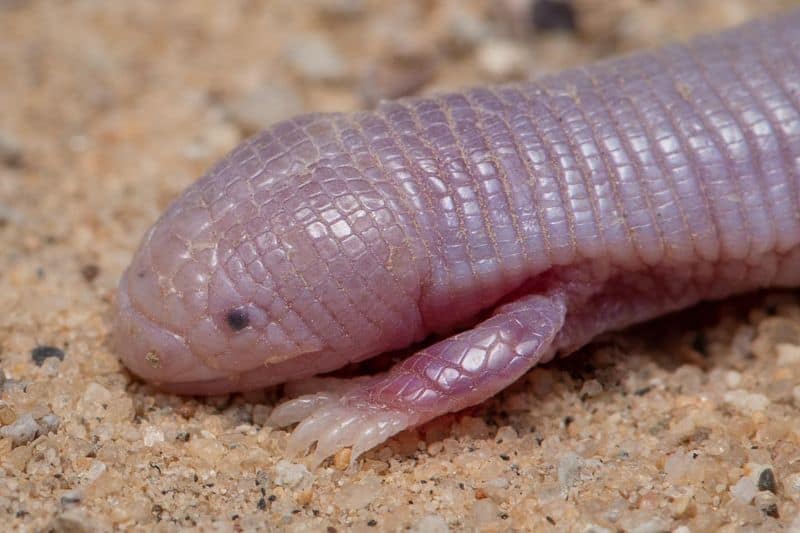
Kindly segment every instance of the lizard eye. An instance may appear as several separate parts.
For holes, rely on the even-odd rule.
[[[247,310],[242,307],[237,307],[229,310],[225,317],[225,320],[229,327],[234,331],[240,331],[245,328],[250,324],[250,318]]]

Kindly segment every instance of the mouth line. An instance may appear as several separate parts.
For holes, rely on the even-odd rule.
[[[128,287],[128,281],[130,274],[130,270],[126,270],[122,277],[122,281],[117,292],[119,310],[117,314],[118,317],[126,317],[126,321],[134,323],[138,322],[143,326],[162,332],[177,342],[184,351],[196,357],[189,347],[184,336],[163,325],[157,323],[135,305],[129,293]],[[158,357],[159,355],[157,350],[152,350]],[[119,351],[124,353],[124,349]],[[143,334],[140,330],[139,335]]]

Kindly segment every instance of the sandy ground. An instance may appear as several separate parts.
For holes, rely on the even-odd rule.
[[[348,110],[370,107],[377,99],[534,75],[722,26],[800,2],[744,0],[714,1],[576,0],[571,10],[540,7],[533,14],[528,1],[228,0],[46,1],[0,0],[0,473],[0,521],[7,528],[42,531],[139,530],[433,531],[734,531],[800,529],[800,294],[765,294],[708,306],[599,341],[570,359],[538,369],[487,403],[404,433],[367,454],[354,473],[343,472],[344,455],[314,471],[283,458],[287,433],[263,425],[281,391],[203,399],[165,396],[131,378],[118,363],[106,342],[116,282],[143,232],[182,189],[245,136],[285,116],[308,110]]]

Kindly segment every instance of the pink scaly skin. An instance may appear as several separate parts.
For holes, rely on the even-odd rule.
[[[316,464],[342,447],[353,447],[352,459],[401,430],[485,400],[520,377],[534,365],[573,352],[598,334],[708,300],[765,287],[800,286],[800,9],[772,21],[761,21],[689,43],[603,62],[530,83],[473,89],[435,97],[386,102],[372,113],[306,115],[275,126],[242,144],[176,200],[148,233],[121,281],[114,337],[121,358],[134,373],[168,391],[201,395],[248,390],[291,381],[310,392],[275,408],[271,420],[279,426],[300,422],[289,443],[290,453],[312,452]],[[410,356],[384,374],[346,382],[311,377],[422,340],[432,333],[450,335]]]

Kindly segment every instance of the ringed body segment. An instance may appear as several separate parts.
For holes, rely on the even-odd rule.
[[[727,32],[595,64],[529,83],[469,89],[456,93],[384,103],[372,113],[306,115],[279,124],[246,141],[181,195],[147,234],[120,283],[115,338],[120,357],[135,374],[169,391],[197,394],[242,391],[300,379],[321,390],[283,404],[272,413],[275,424],[301,423],[293,434],[292,449],[303,453],[316,441],[315,458],[320,461],[341,447],[353,446],[353,457],[403,429],[487,399],[537,364],[574,351],[599,334],[710,299],[766,287],[800,286],[800,9],[773,20],[756,21]],[[421,341],[434,333],[440,337],[384,374],[347,382],[309,379],[347,364]]]

